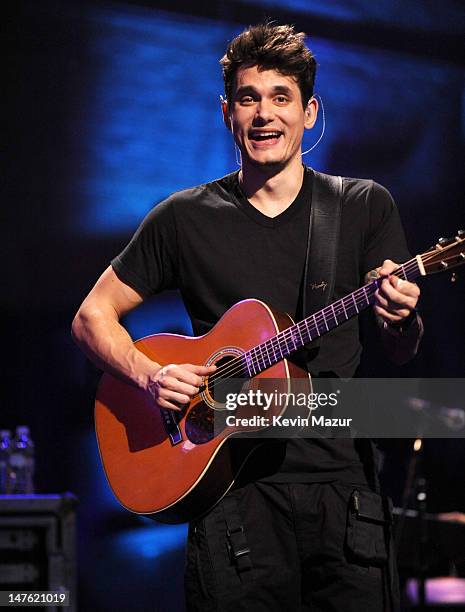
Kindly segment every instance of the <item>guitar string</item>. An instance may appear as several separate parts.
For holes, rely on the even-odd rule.
[[[338,316],[345,316],[347,321],[358,313],[358,307],[368,307],[380,280],[378,279],[360,288],[317,313],[284,330],[275,336],[260,344],[238,357],[233,359],[219,369],[209,377],[209,385],[232,375],[245,371],[249,364],[255,371],[260,363],[259,350],[262,356],[262,361],[267,368],[272,365],[266,345],[270,347],[276,362],[284,358],[282,349],[289,354],[289,347],[288,342],[292,340],[294,347],[290,352],[296,350],[296,342],[297,330],[303,345],[314,339],[310,333],[314,331],[319,332],[323,321],[327,323],[328,318],[333,318],[339,325]],[[403,271],[405,276],[413,269],[412,265],[416,260],[410,260],[395,270],[395,272]],[[267,367],[264,355],[264,348],[267,353],[269,363]],[[251,357],[244,362],[244,356],[247,352]],[[347,312],[351,313],[349,317],[346,316]],[[318,338],[323,334],[317,333]],[[303,340],[302,333],[307,340]],[[355,311],[351,312],[355,305]],[[276,358],[279,350],[279,358]],[[371,295],[367,296],[370,291]]]
[[[266,364],[263,354],[263,348],[267,349],[267,343],[273,350],[274,355],[276,358],[275,349],[283,347],[287,350],[289,349],[287,344],[289,340],[293,341],[295,347],[295,339],[296,333],[290,330],[296,329],[301,337],[303,343],[302,333],[299,328],[303,323],[307,329],[303,331],[308,338],[307,342],[313,339],[310,334],[308,321],[313,320],[312,332],[316,326],[318,331],[322,321],[326,321],[325,313],[334,319],[339,325],[338,317],[347,311],[345,309],[347,299],[355,298],[356,306],[360,305],[358,298],[362,297],[362,306],[366,307],[369,304],[364,304],[367,300],[366,293],[373,290],[376,281],[360,288],[317,313],[293,325],[272,338],[259,345],[247,351],[253,357],[248,361],[252,366],[260,362],[260,358]],[[398,267],[392,274],[397,273],[401,271],[407,280],[408,274],[416,268],[417,261],[415,257]],[[231,361],[211,375],[210,378],[221,378],[217,375],[226,373],[230,366],[238,361],[243,361],[244,354],[237,358]],[[422,261],[433,258],[437,253],[436,251],[422,255]],[[280,342],[279,335],[284,340],[284,344]],[[256,358],[252,355],[252,351],[256,352]],[[257,356],[260,349],[261,357]],[[354,308],[350,302],[349,308]],[[351,313],[352,316],[357,313]],[[452,247],[456,245],[448,245]],[[378,284],[380,279],[377,279]]]
[[[359,295],[355,298],[356,308],[352,299],[345,310],[339,306],[334,308],[334,314],[328,312],[326,317],[322,315],[310,317],[310,322],[306,319],[291,327],[297,331],[284,330],[277,335],[263,343],[254,347],[239,357],[232,360],[218,372],[218,370],[209,377],[209,387],[215,386],[220,381],[240,373],[244,373],[250,377],[271,366],[283,359],[288,355],[298,349],[298,345],[302,346],[323,335],[320,330],[323,319],[329,332],[328,324],[329,316],[338,324],[342,323],[337,318],[342,315],[345,321],[359,313],[371,303],[374,292],[368,297]],[[268,346],[272,354],[273,359],[269,355]],[[249,358],[243,358],[248,353]]]
[[[379,279],[360,288],[317,313],[284,330],[278,334],[229,362],[209,377],[209,383],[213,378],[213,383],[226,377],[232,377],[233,373],[243,372],[247,368],[250,372],[250,365],[255,370],[260,370],[256,366],[260,364],[258,353],[258,348],[263,355],[263,346],[269,344],[276,362],[284,358],[282,348],[285,353],[294,352],[296,348],[295,336],[298,335],[291,329],[297,329],[304,324],[307,329],[302,331],[309,338],[303,344],[313,340],[309,327],[313,331],[319,332],[323,321],[327,324],[329,315],[339,325],[338,316],[345,315],[348,310],[351,315],[345,319],[351,318],[359,312],[358,307],[366,308],[378,287]],[[396,269],[397,273],[402,267],[405,276],[412,270],[413,260]],[[294,348],[289,351],[288,341],[293,340]],[[247,352],[251,358],[244,362],[244,356]],[[410,269],[405,273],[408,263]],[[302,340],[302,332],[298,330]],[[279,358],[275,358],[279,350]],[[321,336],[321,333],[317,333],[317,337]],[[255,358],[251,352],[255,352]],[[270,363],[265,367],[271,367]],[[367,296],[368,291],[372,294]],[[351,311],[355,306],[355,311]]]
[[[266,366],[262,370],[272,365],[266,345],[270,344],[275,360],[279,349],[280,356],[274,363],[284,359],[282,349],[289,354],[296,350],[295,332],[297,330],[303,344],[313,340],[309,330],[309,319],[312,331],[318,331],[323,320],[327,328],[326,314],[331,317],[339,324],[338,316],[344,314],[347,320],[358,314],[358,306],[365,308],[370,304],[369,298],[373,297],[374,292],[367,297],[367,292],[377,290],[380,279],[376,280],[358,289],[329,306],[284,330],[273,337],[247,351],[239,357],[233,359],[219,369],[209,377],[209,387],[214,387],[216,383],[227,378],[231,378],[233,374],[244,373],[247,368],[250,377],[250,365],[259,372],[261,363]],[[417,267],[417,258],[415,257],[395,269],[391,274],[395,274],[401,271],[406,279],[408,274]],[[428,252],[420,256],[424,264],[438,254],[435,250],[430,253]],[[309,339],[304,342],[299,328],[303,323],[307,329],[303,332],[306,338],[307,334]],[[355,311],[348,317],[346,316],[347,310],[343,307],[348,306],[349,312],[354,306],[355,301]],[[268,366],[263,355],[263,348],[265,348],[268,356]],[[293,340],[294,348],[289,351],[288,341]],[[441,255],[455,244],[442,248]],[[245,362],[244,357],[247,353],[251,357]],[[345,300],[350,300],[353,304],[346,304]],[[257,355],[260,349],[261,358]],[[363,302],[358,302],[361,297]],[[318,338],[323,334],[317,334]],[[254,351],[256,356],[252,356]]]
[[[351,298],[355,305],[355,313],[351,314],[350,319],[358,313],[358,299],[363,292],[363,301],[362,306],[364,310],[370,305],[370,301],[379,285],[380,281],[388,277],[379,278],[346,296],[320,311],[321,317],[324,321],[328,331],[328,327],[326,321],[325,311],[331,309],[336,325],[339,325],[338,314],[343,314],[340,309],[336,315],[335,308],[341,305],[347,321],[348,319],[345,307],[345,299]],[[229,377],[233,371],[231,367],[232,362],[239,362],[240,366],[238,372],[244,371],[244,354],[239,358],[235,358],[225,366],[221,367],[209,378],[213,378],[213,385],[210,387],[215,387],[215,380],[220,381],[226,377],[226,373]],[[286,333],[280,332],[279,334],[246,352],[252,355],[252,351],[256,352],[259,348],[263,358],[263,353],[262,346],[265,346],[269,361],[270,361],[268,350],[265,345],[271,341],[271,347],[273,347],[273,355],[276,359],[273,343],[276,341],[282,357],[281,344],[280,336],[284,337],[285,345],[285,350],[289,350],[287,344]],[[403,275],[404,279],[408,280],[408,274],[418,266],[417,256],[395,269],[391,274],[395,274],[401,271]],[[304,343],[299,327],[304,322],[306,327],[306,331],[311,341],[312,338],[308,328],[308,323],[309,319],[313,319],[313,324],[316,324],[316,330],[319,331],[319,323],[317,321],[318,312],[314,315],[306,318],[290,327],[298,330],[302,343]],[[423,264],[437,256],[437,248],[431,251],[419,256]],[[440,254],[444,256],[444,252],[457,245],[458,241],[464,242],[458,239],[455,243],[448,245],[441,250]],[[294,333],[288,329],[283,332],[289,332],[294,342],[294,349],[296,348],[295,344]],[[264,360],[265,369],[271,366],[271,361],[267,367]],[[258,354],[255,363],[260,363]],[[417,269],[417,274],[411,279],[417,278],[419,274]],[[441,257],[441,262],[448,258]],[[372,291],[368,297],[367,294],[370,291]],[[199,393],[192,396],[195,397],[201,393]],[[216,376],[221,373],[223,376]],[[462,257],[465,255],[461,252]],[[375,291],[372,290],[376,287]],[[250,378],[250,368],[249,373]]]
[[[313,340],[310,333],[308,320],[311,320],[312,325],[311,330],[318,332],[323,320],[326,324],[327,315],[339,324],[338,317],[345,313],[346,300],[351,301],[348,305],[349,309],[353,308],[353,300],[356,304],[356,312],[351,314],[350,318],[356,314],[358,306],[366,307],[371,303],[367,300],[366,293],[373,290],[374,286],[382,279],[377,280],[358,289],[315,314],[295,324],[259,345],[247,351],[239,357],[232,360],[209,377],[218,380],[222,378],[221,374],[231,374],[231,367],[238,367],[237,372],[243,371],[247,364],[254,366],[260,363],[260,358],[266,367],[271,366],[271,360],[267,357],[270,363],[266,366],[266,361],[263,355],[263,348],[267,349],[267,343],[273,351],[273,355],[276,359],[276,348],[281,353],[281,347],[289,352],[288,341],[292,340],[296,350],[295,333],[292,329],[297,330],[303,344]],[[407,280],[409,273],[417,268],[417,258],[414,257],[394,270],[391,274],[395,274],[401,271]],[[420,255],[424,263],[438,255],[437,250]],[[444,256],[444,251],[454,247],[458,243],[454,243],[443,248],[440,254]],[[305,323],[304,335],[309,339],[303,342],[302,333],[299,328]],[[247,352],[252,357],[244,364],[243,358]],[[283,354],[279,356],[276,362],[283,358]],[[254,359],[252,351],[257,355]],[[257,354],[260,349],[261,357]],[[362,303],[358,300],[362,296]],[[323,334],[317,334],[318,338]],[[373,298],[372,294],[368,297]]]

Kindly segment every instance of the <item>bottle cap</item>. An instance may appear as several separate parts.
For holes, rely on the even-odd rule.
[[[30,430],[28,426],[23,425],[21,426],[17,426],[16,429],[16,434],[19,436],[24,435],[28,436],[30,432]]]

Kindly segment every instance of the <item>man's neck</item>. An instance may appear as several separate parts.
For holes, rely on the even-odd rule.
[[[239,175],[239,179],[242,190],[249,201],[252,205],[265,215],[269,217],[276,217],[289,207],[298,195],[303,182],[304,169],[300,157],[294,160],[284,168],[273,172],[265,172],[255,166],[243,165]]]

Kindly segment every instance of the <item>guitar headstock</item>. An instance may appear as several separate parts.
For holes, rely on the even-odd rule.
[[[439,239],[438,243],[420,257],[424,268],[425,274],[430,274],[449,270],[460,265],[465,264],[465,230],[459,230],[456,236],[447,239],[443,238]]]

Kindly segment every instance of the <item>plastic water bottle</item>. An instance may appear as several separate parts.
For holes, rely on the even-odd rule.
[[[10,472],[11,468],[10,463],[10,456],[12,448],[11,441],[11,430],[0,430],[0,494],[6,494],[10,493],[10,484],[11,486]]]
[[[11,477],[11,492],[14,494],[29,494],[34,493],[34,480],[33,482],[35,464],[34,457],[34,444],[30,437],[30,432],[28,426],[18,426],[16,429],[16,435],[13,441],[10,457]]]

